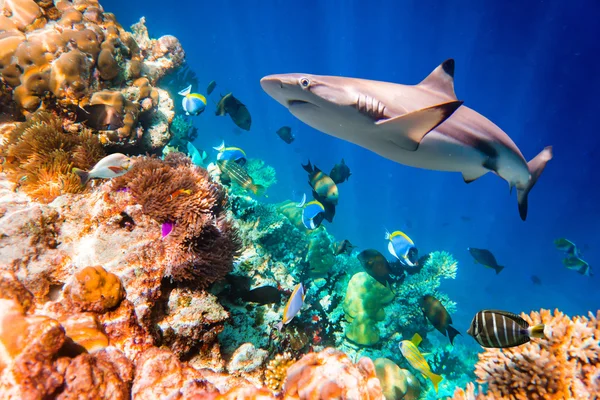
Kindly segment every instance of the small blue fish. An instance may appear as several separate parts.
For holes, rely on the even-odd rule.
[[[279,331],[283,326],[283,325],[287,324],[297,315],[304,303],[305,295],[305,290],[302,283],[299,283],[294,289],[284,309],[282,320],[276,326]]]
[[[220,153],[217,156],[217,160],[233,160],[242,167],[246,162],[246,153],[241,149],[237,147],[225,147],[224,141],[219,147],[212,147]]]
[[[319,227],[322,222],[324,218],[325,208],[319,201],[314,200],[304,205],[302,216],[302,221],[305,227],[310,230],[313,230]]]
[[[194,164],[198,166],[204,166],[205,161],[207,157],[207,155],[205,151],[200,152],[191,142],[187,142],[187,149],[188,155],[191,159],[193,163]]]
[[[187,115],[191,115],[196,116],[201,114],[205,109],[207,103],[206,99],[203,95],[195,93],[191,93],[192,84],[187,87],[179,92],[177,93],[184,97],[182,101],[182,106]]]
[[[413,241],[404,233],[400,231],[396,231],[392,233],[386,232],[385,239],[389,240],[388,245],[388,250],[395,258],[411,267],[417,266],[418,257],[418,253]]]

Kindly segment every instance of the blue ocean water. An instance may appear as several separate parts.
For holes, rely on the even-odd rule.
[[[459,304],[454,326],[464,332],[475,312],[484,308],[498,308],[517,312],[556,307],[572,315],[599,308],[598,277],[585,277],[565,268],[552,240],[565,236],[583,248],[583,256],[594,269],[600,261],[600,184],[594,157],[600,150],[597,122],[600,82],[598,75],[598,6],[593,2],[520,1],[486,2],[464,0],[449,2],[425,1],[321,1],[285,2],[197,1],[103,0],[104,10],[114,12],[125,27],[145,16],[151,36],[171,34],[179,38],[187,54],[187,61],[204,88],[212,79],[219,83],[212,98],[231,91],[249,108],[253,119],[252,131],[240,133],[229,118],[215,117],[212,100],[204,114],[193,120],[200,133],[195,145],[208,150],[222,142],[244,148],[250,157],[262,159],[277,169],[278,184],[270,189],[268,201],[277,202],[310,193],[305,171],[299,166],[309,159],[326,172],[343,157],[353,173],[349,181],[340,186],[340,202],[334,223],[326,226],[338,239],[348,239],[359,247],[386,250],[385,229],[407,231],[422,251],[447,250],[460,261],[457,280],[443,282],[442,289]],[[511,197],[506,183],[491,173],[467,186],[459,174],[420,170],[400,165],[366,150],[316,131],[298,120],[260,89],[259,78],[272,73],[298,72],[355,77],[409,84],[417,83],[446,58],[456,59],[455,87],[458,98],[499,125],[516,142],[527,160],[532,158],[544,147],[552,144],[555,154],[531,194],[527,222],[520,221],[514,192]],[[506,268],[500,275],[473,263],[466,247],[488,248]],[[283,125],[291,125],[297,140],[288,146],[274,132]],[[531,275],[541,278],[542,285],[533,285]]]

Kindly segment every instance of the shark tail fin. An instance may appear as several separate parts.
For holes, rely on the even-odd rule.
[[[541,151],[535,158],[528,162],[528,166],[531,176],[528,184],[525,188],[517,190],[517,196],[520,216],[523,221],[526,220],[528,208],[528,195],[531,190],[539,178],[545,167],[548,161],[552,159],[553,155],[551,146],[548,146]]]
[[[190,94],[191,93],[192,85],[190,84],[189,86],[182,90],[177,93],[182,96],[186,96]]]

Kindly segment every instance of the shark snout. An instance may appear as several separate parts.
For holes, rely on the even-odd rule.
[[[289,108],[290,103],[300,100],[305,96],[302,89],[299,85],[299,74],[279,74],[277,75],[272,75],[266,76],[261,79],[260,83],[264,91],[281,104],[287,108]]]

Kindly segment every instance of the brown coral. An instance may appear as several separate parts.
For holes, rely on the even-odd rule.
[[[80,313],[74,314],[60,320],[61,324],[64,328],[68,339],[66,344],[70,347],[67,351],[74,353],[79,353],[84,349],[89,353],[106,348],[109,343],[108,337],[104,334],[102,326],[95,315],[91,313]]]
[[[328,348],[318,353],[309,353],[289,368],[284,386],[285,394],[283,399],[319,399],[334,398],[375,400],[385,400],[376,374],[373,362],[368,358],[363,358],[355,365],[346,354],[333,348]]]
[[[118,277],[99,266],[87,267],[77,272],[73,277],[72,283],[65,288],[65,296],[69,298],[76,309],[101,313],[118,306],[124,296],[124,290]]]
[[[519,400],[540,399],[591,399],[600,392],[600,310],[595,316],[591,313],[586,317],[578,316],[571,319],[558,310],[552,311],[542,309],[539,313],[534,311],[530,315],[522,314],[523,318],[531,325],[542,323],[546,325],[545,332],[549,339],[535,339],[522,346],[506,349],[487,349],[479,357],[475,372],[480,384],[487,384],[488,390],[487,395],[479,394],[476,399],[515,399]],[[475,392],[471,389],[465,394],[458,392],[455,398],[467,398]]]
[[[7,158],[7,162],[4,166],[10,180],[17,184],[19,188],[36,200],[43,202],[50,202],[60,195],[66,193],[79,193],[85,190],[81,185],[78,177],[72,173],[72,168],[88,169],[104,155],[101,145],[97,138],[87,131],[76,134],[70,134],[63,132],[60,119],[50,113],[44,111],[40,111],[31,115],[27,121],[18,125],[10,134],[6,143],[0,146],[0,153],[5,154]]]
[[[296,362],[289,352],[284,352],[286,353],[275,355],[277,356],[268,363],[265,372],[265,385],[277,392],[281,390],[287,374],[288,368]]]
[[[224,277],[232,268],[233,257],[239,249],[240,244],[235,230],[224,216],[224,208],[226,201],[225,192],[213,182],[206,171],[191,164],[188,158],[171,152],[164,161],[146,157],[138,159],[128,173],[113,180],[114,189],[128,188],[133,200],[142,206],[143,212],[161,224],[168,223],[173,225],[173,230],[165,239],[167,243],[167,274],[179,281],[194,281],[198,287],[203,288]]]

